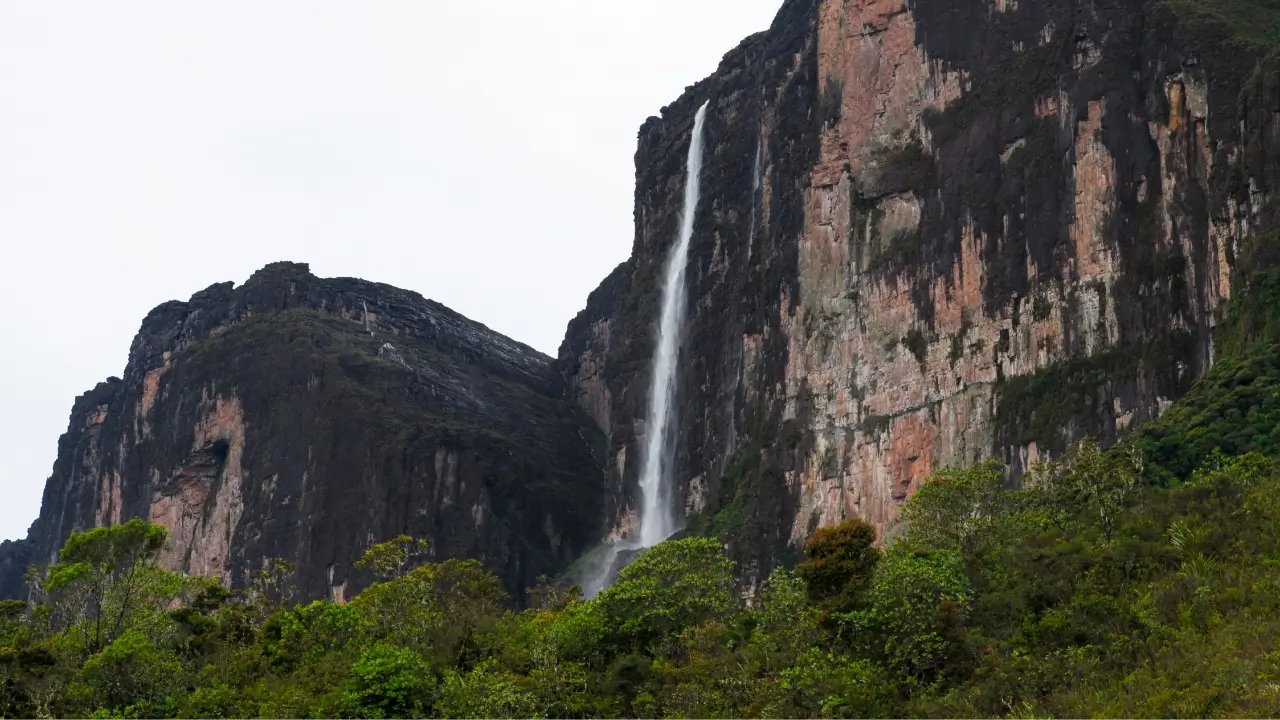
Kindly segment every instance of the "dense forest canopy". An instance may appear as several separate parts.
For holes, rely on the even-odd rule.
[[[735,588],[733,567],[715,538],[672,540],[649,551],[622,572],[616,584],[591,601],[549,584],[536,588],[534,608],[514,612],[495,577],[475,561],[422,562],[422,543],[403,537],[374,547],[364,561],[381,580],[346,603],[290,604],[288,566],[274,566],[244,592],[230,593],[214,580],[171,575],[154,564],[165,531],[139,521],[73,536],[56,564],[32,578],[35,600],[0,607],[0,711],[6,716],[174,717],[363,717],[818,716],[1269,715],[1280,701],[1280,467],[1261,453],[1211,458],[1189,478],[1164,488],[1134,443],[1108,453],[1088,441],[1012,489],[997,463],[938,473],[906,507],[907,532],[882,551],[871,528],[857,519],[815,532],[795,570],[778,570],[748,603]]]

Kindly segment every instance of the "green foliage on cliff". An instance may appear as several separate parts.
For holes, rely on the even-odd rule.
[[[1187,364],[1194,361],[1199,343],[1190,331],[1176,331],[1147,342],[1114,348],[1093,356],[1077,358],[1053,365],[1035,373],[1005,378],[998,386],[997,418],[1014,430],[1010,438],[1011,444],[1038,443],[1041,448],[1057,451],[1063,450],[1070,423],[1081,416],[1083,410],[1092,410],[1094,416],[1112,399],[1111,388],[1138,377],[1174,376],[1180,363]]]
[[[1271,457],[1280,454],[1280,265],[1275,254],[1280,253],[1280,234],[1272,233],[1252,239],[1244,248],[1240,266],[1255,269],[1240,279],[1238,293],[1214,339],[1219,354],[1213,367],[1164,416],[1140,429],[1131,443],[1151,463],[1150,471],[1157,481],[1167,484],[1186,479],[1200,466],[1219,461],[1215,458],[1257,452]]]
[[[1267,47],[1280,45],[1280,3],[1275,0],[1155,0],[1155,6],[1169,9],[1185,22],[1194,27],[1220,28],[1246,46]]]

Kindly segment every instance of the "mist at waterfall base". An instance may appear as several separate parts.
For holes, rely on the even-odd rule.
[[[683,338],[687,306],[686,271],[700,192],[699,182],[703,156],[704,128],[709,101],[701,106],[696,115],[688,156],[679,234],[667,260],[663,277],[661,312],[657,331],[645,428],[640,480],[642,500],[638,531],[632,536],[601,547],[581,560],[576,575],[586,596],[593,597],[610,584],[618,571],[642,550],[656,545],[669,538],[680,529],[674,503],[675,405],[678,382],[678,364]]]

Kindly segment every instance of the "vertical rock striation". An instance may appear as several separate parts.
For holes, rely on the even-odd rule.
[[[1089,433],[1108,441],[1160,413],[1212,363],[1212,331],[1231,293],[1232,266],[1244,238],[1273,224],[1277,123],[1276,61],[1229,26],[1165,0],[786,0],[772,26],[726,55],[715,75],[695,85],[639,131],[634,253],[591,298],[560,348],[560,367],[608,438],[606,520],[616,535],[635,521],[638,446],[661,264],[675,235],[683,158],[696,109],[710,99],[703,190],[689,266],[690,310],[680,386],[677,475],[694,528],[726,536],[753,583],[819,525],[857,514],[884,529],[921,480],[934,468],[996,456],[1020,470]]]
[[[165,525],[170,537],[161,562],[172,570],[214,576],[239,586],[267,562],[281,558],[297,565],[296,581],[302,597],[345,599],[369,580],[353,566],[369,546],[403,533],[428,540],[434,557],[476,557],[494,569],[517,599],[542,574],[556,574],[601,534],[600,433],[571,400],[564,382],[552,369],[550,359],[414,293],[354,279],[317,279],[304,264],[278,263],[260,270],[242,286],[214,285],[184,302],[165,303],[148,314],[132,347],[124,378],[108,380],[76,401],[38,517],[27,539],[0,552],[0,591],[15,596],[27,562],[51,563],[69,533],[139,517]]]

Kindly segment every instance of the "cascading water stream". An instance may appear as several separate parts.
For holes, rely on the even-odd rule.
[[[661,312],[655,348],[641,468],[640,486],[643,497],[638,532],[633,537],[601,548],[585,561],[581,573],[583,589],[587,597],[593,597],[611,582],[621,555],[625,552],[651,547],[670,537],[678,529],[673,506],[674,410],[678,373],[677,365],[683,334],[686,311],[685,279],[688,256],[699,197],[699,182],[703,151],[703,132],[708,103],[704,103],[696,115],[688,157],[679,235],[666,262],[663,278]]]
[[[752,207],[747,244],[747,262],[749,263],[752,257],[757,225],[759,198],[762,182],[763,141],[758,138],[753,172]]]
[[[674,409],[678,375],[678,364],[687,305],[685,282],[688,254],[700,192],[699,183],[703,150],[703,132],[707,107],[705,103],[697,112],[687,162],[685,187],[679,237],[667,261],[663,280],[661,314],[654,357],[648,410],[645,427],[645,445],[641,468],[640,487],[644,498],[640,517],[639,546],[643,548],[659,544],[677,531],[673,505]]]

